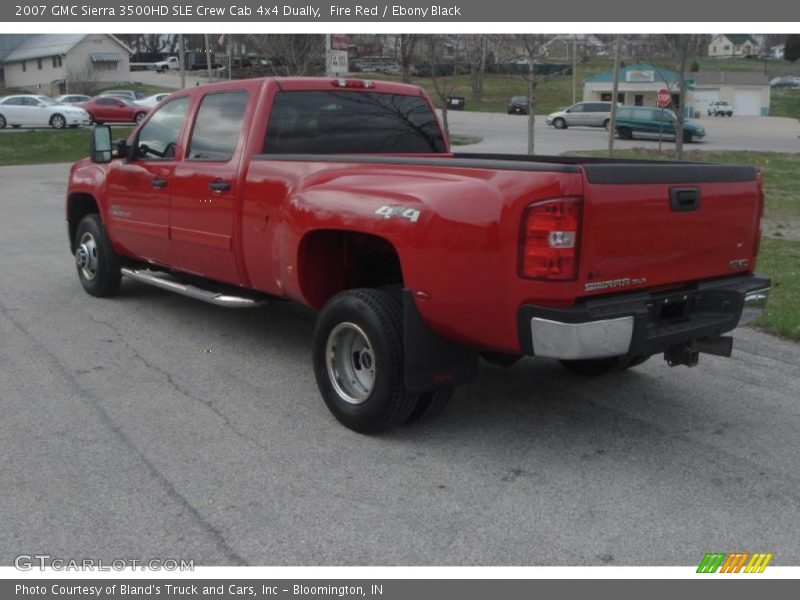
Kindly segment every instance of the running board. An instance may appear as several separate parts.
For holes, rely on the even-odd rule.
[[[239,296],[208,290],[189,284],[185,284],[174,280],[167,273],[145,269],[135,269],[124,267],[120,270],[124,276],[162,289],[219,306],[231,308],[246,308],[262,306],[269,303],[268,299],[253,297]]]

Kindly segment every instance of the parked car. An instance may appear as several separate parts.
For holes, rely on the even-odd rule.
[[[510,101],[507,110],[508,114],[516,114],[525,115],[529,114],[529,102],[527,96],[513,96]]]
[[[642,137],[669,137],[674,138],[676,134],[677,115],[671,110],[651,107],[623,106],[617,110],[616,123],[616,130],[620,139],[633,139],[635,133]],[[683,125],[683,141],[687,143],[706,137],[704,128],[686,119]]]
[[[9,125],[13,127],[45,127],[49,126],[57,129],[91,124],[90,115],[83,109],[77,106],[58,103],[50,97],[41,95],[12,95],[0,99],[0,129],[4,128]]]
[[[170,94],[168,93],[158,93],[137,101],[136,103],[142,106],[147,107],[151,109],[155,107],[160,102]]]
[[[602,127],[607,128],[610,118],[611,102],[598,101],[596,102],[579,102],[565,109],[549,114],[546,119],[546,123],[558,129],[565,129],[570,126],[581,126]]]
[[[147,96],[141,92],[137,92],[133,90],[126,90],[122,89],[118,90],[112,90],[114,89],[104,91],[98,94],[98,96],[113,96],[124,97],[129,99],[135,101],[145,98]]]
[[[781,77],[776,77],[770,81],[770,86],[777,88],[800,88],[800,77],[796,76],[785,76]]]
[[[76,104],[85,102],[90,100],[92,98],[90,96],[81,94],[67,94],[58,96],[54,99],[56,103],[65,104]]]
[[[169,70],[180,70],[180,62],[179,57],[174,56],[170,56],[164,60],[154,63],[154,68],[158,73],[163,73]]]
[[[708,107],[707,112],[708,116],[725,116],[732,117],[733,113],[733,107],[728,103],[724,101],[712,102]]]
[[[113,123],[125,122],[138,123],[150,112],[151,108],[136,103],[125,97],[109,95],[104,96],[100,95],[81,105],[84,110],[89,113],[93,122],[98,123],[115,122]]]
[[[588,158],[453,154],[427,93],[415,86],[352,79],[267,77],[192,87],[165,100],[126,140],[113,144],[110,127],[95,127],[88,157],[70,167],[65,209],[69,239],[81,286],[91,297],[113,296],[123,277],[225,307],[259,306],[275,297],[299,302],[319,311],[311,344],[313,369],[322,398],[337,420],[358,432],[374,433],[441,412],[458,384],[476,375],[478,358],[509,366],[526,355],[560,360],[568,370],[587,375],[621,371],[662,353],[669,365],[696,366],[701,351],[730,357],[733,339],[723,334],[756,317],[767,299],[770,279],[754,274],[763,201],[760,170],[751,166]],[[81,306],[89,313],[108,310],[88,298]]]

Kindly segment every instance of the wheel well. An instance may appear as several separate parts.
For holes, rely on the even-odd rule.
[[[358,232],[335,230],[319,230],[308,233],[301,241],[298,254],[298,272],[300,287],[304,297],[314,308],[320,308],[335,294],[348,289],[363,287],[379,287],[403,284],[402,271],[398,254],[393,245],[387,240],[378,236]]]
[[[93,213],[99,213],[98,207],[96,201],[91,195],[83,193],[76,193],[71,195],[68,200],[67,217],[70,242],[70,247],[74,248],[75,239],[78,223],[87,215]]]

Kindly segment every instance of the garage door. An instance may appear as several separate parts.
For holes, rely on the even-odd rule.
[[[694,111],[695,116],[703,116],[707,115],[707,109],[710,104],[719,100],[719,89],[715,90],[696,90],[693,95]]]
[[[761,116],[761,91],[749,89],[734,89],[734,115],[743,116]]]

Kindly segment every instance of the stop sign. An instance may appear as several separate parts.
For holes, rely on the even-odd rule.
[[[671,95],[668,89],[664,88],[657,91],[657,106],[660,108],[665,108],[670,105],[672,100]]]

